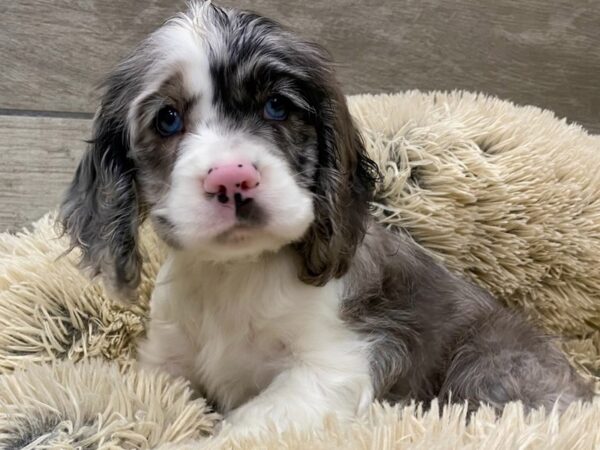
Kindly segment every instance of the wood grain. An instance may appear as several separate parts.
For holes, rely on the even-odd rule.
[[[58,204],[64,191],[72,177],[77,163],[85,147],[84,139],[89,138],[91,124],[89,120],[36,117],[0,116],[0,231],[19,229],[39,217]]]
[[[329,48],[339,64],[339,75],[348,93],[393,91],[408,89],[467,89],[495,94],[515,101],[549,108],[596,131],[600,129],[600,2],[596,0],[405,0],[401,1],[379,0],[360,1],[332,0],[301,2],[294,0],[226,0],[219,3],[254,9],[272,17]],[[0,75],[0,108],[79,112],[90,112],[94,110],[93,86],[131,47],[181,6],[184,1],[154,0],[78,0],[22,0],[0,2],[0,57],[4,65]]]
[[[30,110],[91,112],[94,108],[94,88],[108,70],[148,33],[159,26],[165,18],[173,14],[185,2],[136,0],[119,1],[91,0],[19,0],[0,2],[0,57],[4,65],[0,73],[0,108],[12,108]]]

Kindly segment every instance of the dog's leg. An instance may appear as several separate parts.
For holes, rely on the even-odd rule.
[[[195,379],[190,375],[194,372],[192,370],[193,356],[195,351],[191,344],[184,334],[180,331],[178,324],[154,318],[149,323],[146,338],[139,342],[137,350],[137,358],[141,367],[148,369],[158,369],[169,373],[174,376],[183,376],[191,380]]]
[[[323,419],[329,414],[335,414],[340,420],[348,420],[367,409],[373,399],[373,389],[367,365],[362,357],[350,362],[353,357],[348,355],[342,355],[343,360],[329,359],[306,361],[302,363],[298,362],[288,369],[280,373],[264,391],[254,398],[226,415],[225,422],[231,424],[229,432],[239,436],[259,432],[272,428],[282,431],[289,428],[304,429],[308,427],[318,427],[323,425]]]
[[[550,339],[518,315],[500,309],[489,317],[476,324],[462,342],[452,356],[440,394],[443,399],[451,398],[454,403],[468,401],[470,409],[475,409],[481,404],[488,404],[501,411],[507,402],[521,400],[527,409],[543,406],[548,411],[556,405],[562,412],[572,401],[592,399],[592,390],[569,364],[566,358]]]

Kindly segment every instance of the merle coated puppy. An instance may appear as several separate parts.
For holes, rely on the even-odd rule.
[[[367,156],[325,51],[262,16],[198,1],[152,34],[107,78],[91,141],[62,206],[61,221],[73,244],[83,251],[82,265],[103,276],[108,287],[123,297],[134,297],[140,279],[139,224],[148,218],[171,252],[159,275],[151,302],[151,320],[139,353],[142,363],[186,378],[216,405],[237,429],[259,430],[270,420],[279,427],[318,425],[329,411],[347,419],[361,412],[375,399],[450,399],[476,407],[483,403],[501,409],[508,401],[521,400],[528,408],[563,406],[592,396],[591,388],[576,374],[551,339],[475,285],[449,272],[404,234],[387,231],[369,216],[369,205],[377,178],[377,167]]]

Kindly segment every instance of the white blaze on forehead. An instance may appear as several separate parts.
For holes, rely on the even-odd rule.
[[[186,83],[189,83],[188,88],[198,90],[203,88],[202,81],[210,81],[210,55],[223,55],[225,45],[223,31],[213,18],[215,13],[210,1],[205,2],[193,2],[187,12],[179,15],[168,21],[164,28],[169,33],[165,36],[166,46],[171,45],[171,39],[181,44],[181,55],[180,59],[189,64]]]
[[[212,110],[211,106],[214,90],[210,72],[210,55],[218,52],[224,45],[223,40],[216,26],[211,22],[206,3],[196,4],[189,15],[180,15],[170,20],[161,28],[151,35],[148,41],[148,63],[143,82],[144,86],[141,92],[132,103],[129,112],[129,121],[131,128],[131,135],[135,136],[136,118],[140,101],[157,92],[164,83],[175,74],[181,74],[183,85],[183,91],[188,99],[197,99],[194,115],[200,114],[204,120],[208,120]]]

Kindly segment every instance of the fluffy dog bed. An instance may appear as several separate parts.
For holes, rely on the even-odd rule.
[[[348,425],[330,418],[319,431],[274,435],[234,443],[225,436],[210,437],[219,421],[202,399],[195,399],[183,380],[137,370],[134,360],[135,342],[143,333],[153,281],[165,251],[148,228],[143,232],[145,263],[139,304],[129,307],[111,301],[97,283],[90,283],[76,268],[77,253],[63,256],[67,243],[53,232],[53,215],[49,215],[18,235],[0,234],[0,419],[0,448],[199,448],[185,442],[202,438],[202,447],[358,449],[363,448],[540,448],[591,449],[600,447],[600,399],[589,405],[573,405],[563,416],[537,411],[525,417],[519,404],[510,404],[499,418],[486,407],[466,422],[464,405],[437,406],[423,413],[418,405],[373,405],[369,414]],[[534,322],[561,336],[564,349],[582,374],[600,383],[600,138],[558,119],[551,113],[469,93],[407,93],[385,96],[359,96],[350,98],[351,108],[373,158],[380,164],[384,177],[373,206],[377,219],[391,227],[408,229],[417,241],[451,268],[483,285],[512,307],[524,310]]]

